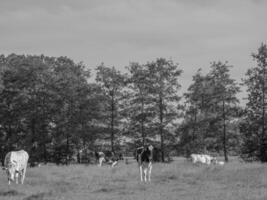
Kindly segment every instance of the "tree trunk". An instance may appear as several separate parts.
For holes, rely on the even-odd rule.
[[[78,150],[77,158],[77,162],[80,164],[81,163],[81,159],[80,150]]]
[[[164,162],[165,162],[165,152],[164,139],[163,124],[163,101],[161,96],[160,95],[159,109],[160,113],[158,114],[160,114],[159,119],[160,117],[160,130],[161,146],[161,161]]]
[[[115,107],[114,104],[114,96],[112,95],[111,110],[111,151],[114,152],[114,111]]]
[[[43,151],[44,155],[44,163],[46,164],[48,161],[47,150],[46,149],[46,145],[44,142],[43,147],[43,149],[44,153]]]
[[[205,141],[207,133],[205,132],[207,132],[206,123],[203,123],[204,126],[202,128],[202,142],[201,140],[202,144],[201,143],[202,147],[202,151],[205,155],[206,153],[206,143]],[[205,113],[204,114],[204,118],[206,119],[207,113],[207,111],[205,107],[204,106],[204,96],[202,93],[201,98],[201,112]]]
[[[67,133],[67,137],[66,140],[67,138],[66,143],[66,155],[67,153],[66,158],[66,165],[70,164],[69,163],[70,156],[69,153],[69,148],[70,150],[69,145],[69,136]]]
[[[10,122],[8,125],[8,129],[6,141],[7,145],[7,152],[11,151],[9,150],[14,150],[11,143],[12,135],[13,135],[12,130]]]
[[[141,119],[141,127],[142,141],[144,147],[146,143],[145,139],[146,139],[144,131],[144,99],[142,98],[141,116],[142,116]]]
[[[39,159],[36,156],[36,149],[37,151],[36,141],[35,136],[36,138],[35,129],[35,118],[31,120],[31,130],[32,134],[31,139],[32,144],[31,149],[31,153],[29,154],[33,155],[33,159],[30,159],[31,163],[30,161],[30,165],[34,165],[34,161],[35,162]]]
[[[223,144],[224,152],[225,162],[228,162],[228,156],[227,147],[227,143],[226,128],[226,123],[225,108],[225,101],[223,98]]]
[[[265,139],[266,141],[265,130],[265,67],[263,70],[263,75],[262,92],[262,129],[261,140],[260,153],[260,157],[261,161],[265,162],[267,161],[266,148],[266,143]]]

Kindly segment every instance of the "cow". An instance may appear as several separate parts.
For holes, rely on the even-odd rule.
[[[191,159],[194,164],[199,163],[210,165],[212,163],[216,162],[216,158],[209,155],[201,154],[191,154],[190,159],[191,157]]]
[[[152,145],[148,145],[150,146],[142,147],[137,148],[135,153],[136,159],[138,163],[140,175],[141,182],[143,182],[143,178],[146,183],[148,179],[149,183],[151,180],[152,165],[153,155],[153,151],[154,147]]]
[[[216,164],[222,166],[226,163],[223,161],[216,161]]]
[[[19,150],[21,151],[12,151],[6,154],[4,161],[4,165],[3,170],[6,170],[7,175],[8,179],[8,183],[10,186],[11,181],[16,181],[16,184],[18,184],[18,179],[20,179],[20,183],[23,184],[24,182],[26,171],[29,156],[27,152],[23,150]]]
[[[111,167],[115,167],[118,163],[118,162],[120,159],[120,157],[113,152],[111,151],[99,152],[95,151],[96,162],[97,161],[100,163],[97,165],[101,167],[103,164],[103,162],[105,162],[111,165]]]
[[[111,167],[115,167],[118,163],[118,162],[120,159],[120,155],[118,155],[113,152],[108,152],[107,154],[106,152],[106,157],[105,158],[107,162],[111,164]]]
[[[203,155],[206,160],[205,164],[210,165],[211,164],[215,164],[217,160],[216,158],[209,155],[204,155],[206,154],[202,155],[202,157]]]
[[[98,166],[100,166],[100,168],[105,160],[105,154],[103,152],[99,152],[95,151],[95,155],[96,161],[100,162],[99,163]]]

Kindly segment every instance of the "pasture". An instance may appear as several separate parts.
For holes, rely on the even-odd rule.
[[[139,199],[154,200],[164,199],[177,200],[251,200],[267,200],[267,166],[260,163],[241,163],[237,160],[233,159],[227,164],[223,166],[208,166],[202,165],[196,166],[182,158],[177,158],[170,164],[154,163],[151,178],[151,183],[141,183],[138,170],[137,163],[133,161],[126,165],[121,161],[117,167],[113,168],[106,165],[100,167],[93,165],[77,165],[63,166],[47,165],[37,168],[28,168],[24,185],[7,184],[6,174],[2,171],[0,175],[0,199],[3,200],[67,200],[86,200],[90,199],[95,200],[126,200],[131,199],[135,200]]]

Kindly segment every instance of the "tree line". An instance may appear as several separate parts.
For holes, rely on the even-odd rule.
[[[28,151],[31,158],[30,162],[46,162],[69,163],[77,152],[82,149],[96,149],[107,148],[112,151],[128,152],[141,145],[152,144],[159,148],[161,161],[166,161],[171,154],[187,156],[193,153],[212,153],[224,156],[227,162],[229,155],[239,155],[246,160],[254,160],[267,161],[266,109],[267,83],[267,46],[262,43],[257,52],[252,54],[252,58],[255,62],[255,66],[248,69],[241,83],[231,78],[230,71],[233,66],[226,62],[212,62],[208,73],[204,74],[200,68],[192,77],[192,83],[183,95],[180,90],[181,84],[182,68],[170,59],[161,58],[142,64],[133,62],[126,67],[124,73],[113,67],[108,67],[103,63],[95,67],[96,77],[94,82],[88,81],[91,77],[91,72],[83,62],[76,63],[68,57],[55,57],[28,55],[0,55],[0,157],[2,162],[6,152],[18,149],[24,149]],[[245,107],[241,107],[237,96],[242,85],[247,88],[247,102]]]

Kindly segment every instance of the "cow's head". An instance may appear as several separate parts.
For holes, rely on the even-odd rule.
[[[16,165],[12,163],[10,163],[6,166],[8,167],[4,167],[6,171],[8,178],[9,179],[12,181],[14,181],[15,176],[17,171],[16,169]]]
[[[154,147],[151,145],[148,146],[149,154],[149,160],[152,161],[153,159],[153,153]]]

